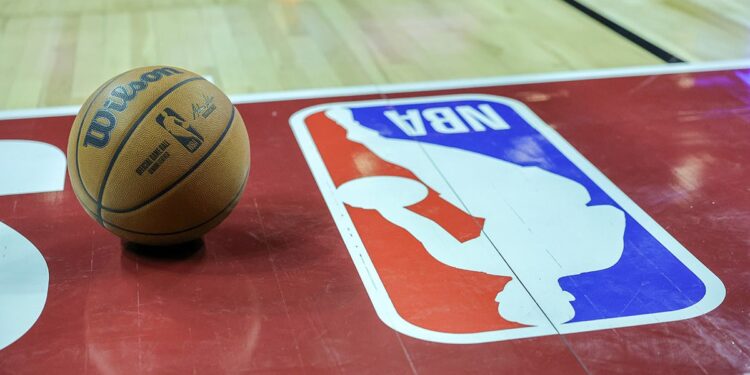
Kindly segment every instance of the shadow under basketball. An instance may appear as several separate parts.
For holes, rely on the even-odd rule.
[[[128,253],[140,257],[148,258],[152,260],[163,260],[167,261],[172,260],[184,260],[196,256],[201,256],[205,249],[205,245],[202,239],[200,238],[177,244],[164,246],[160,246],[140,244],[134,242],[122,241],[124,251],[124,254]]]

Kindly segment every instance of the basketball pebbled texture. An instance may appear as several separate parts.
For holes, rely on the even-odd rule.
[[[250,154],[249,140],[243,120],[225,94],[201,76],[181,68],[162,66],[136,68],[115,77],[97,89],[86,101],[79,112],[71,129],[68,146],[68,169],[73,190],[87,213],[107,229],[126,240],[149,245],[166,245],[179,243],[198,238],[221,222],[231,211],[239,200],[249,174]]]

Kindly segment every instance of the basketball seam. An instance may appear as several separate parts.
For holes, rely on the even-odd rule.
[[[89,192],[87,187],[83,181],[80,173],[79,160],[79,149],[82,127],[83,129],[84,122],[91,108],[96,100],[107,87],[109,85],[117,79],[130,72],[125,72],[111,79],[104,84],[102,86],[95,94],[85,111],[83,117],[82,117],[78,126],[78,132],[76,140],[75,159],[76,167],[76,171],[78,179],[85,193],[92,201],[96,203],[96,201],[93,196]]]
[[[133,123],[124,137],[121,141],[111,158],[108,166],[101,183],[97,200],[97,211],[95,216],[102,225],[103,221],[101,215],[103,196],[108,178],[120,153],[131,136],[137,128],[156,105],[178,88],[190,82],[198,80],[204,80],[204,77],[192,77],[177,83],[164,92],[158,97],[145,109],[134,123]]]
[[[124,209],[115,209],[106,207],[101,203],[101,210],[105,210],[114,213],[124,213],[133,211],[144,207],[164,195],[192,174],[196,169],[200,167],[205,160],[215,151],[222,142],[230,129],[234,121],[236,109],[232,105],[232,112],[223,132],[217,140],[212,146],[194,165],[174,182],[147,200],[132,207]]]
[[[248,166],[243,183],[228,204],[215,215],[208,219],[192,227],[175,232],[157,233],[139,232],[123,228],[110,222],[102,220],[102,223],[123,231],[135,234],[151,236],[169,236],[184,233],[198,228],[210,222],[218,217],[238,201],[247,184],[250,168]],[[92,212],[84,207],[87,211]]]

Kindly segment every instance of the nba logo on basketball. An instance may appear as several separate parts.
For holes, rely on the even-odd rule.
[[[203,142],[203,138],[194,127],[190,124],[180,115],[167,106],[156,118],[156,122],[170,133],[181,144],[191,153],[195,152]]]
[[[398,332],[425,340],[447,343],[476,343],[649,324],[692,318],[710,311],[721,303],[726,291],[718,278],[573,147],[520,102],[511,99],[484,95],[458,95],[325,104],[301,110],[290,119],[292,128],[380,319]]]

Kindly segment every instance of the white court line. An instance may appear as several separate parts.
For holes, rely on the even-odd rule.
[[[0,111],[0,120],[17,119],[64,116],[75,115],[81,106],[73,106],[47,107],[39,108],[4,110]]]
[[[435,90],[442,90],[523,84],[569,81],[637,76],[644,75],[656,75],[750,68],[750,59],[711,62],[663,64],[659,65],[559,72],[503,76],[453,80],[354,86],[296,90],[259,93],[238,94],[229,96],[233,103],[238,104],[334,97],[341,96],[388,94]],[[0,120],[76,115],[80,106],[65,106],[9,110],[0,110]]]
[[[388,94],[435,90],[442,90],[523,84],[569,81],[649,75],[656,75],[750,68],[750,59],[717,62],[664,64],[660,65],[559,72],[503,76],[467,79],[374,85],[355,86],[335,88],[329,88],[262,93],[229,95],[233,102],[237,104],[285,100],[290,100],[374,94]]]

